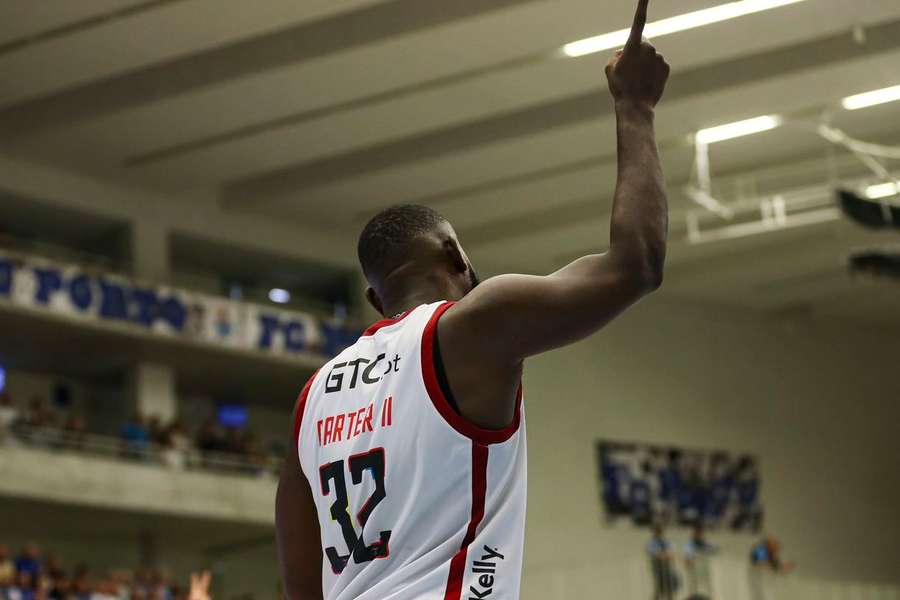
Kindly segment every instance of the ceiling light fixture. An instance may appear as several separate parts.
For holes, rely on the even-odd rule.
[[[900,100],[900,85],[846,97],[842,101],[842,106],[847,110],[856,110],[869,107]]]
[[[710,144],[766,131],[773,129],[781,125],[782,121],[781,117],[775,116],[762,116],[759,117],[723,125],[701,130],[696,133],[696,141],[700,144]]]
[[[278,288],[274,288],[269,291],[268,296],[271,301],[275,303],[284,304],[289,302],[291,298],[290,294],[287,290]]]
[[[651,39],[768,10],[805,1],[806,0],[740,0],[648,23],[644,30],[644,36]],[[623,47],[629,36],[630,28],[571,42],[563,46],[563,53],[570,57],[577,57],[606,50]]]
[[[896,195],[900,195],[900,187],[897,183],[887,183],[872,185],[866,188],[866,197],[873,200],[888,198]]]

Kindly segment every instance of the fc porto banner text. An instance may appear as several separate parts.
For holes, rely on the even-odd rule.
[[[261,305],[168,287],[143,285],[122,276],[87,267],[65,264],[34,256],[16,254],[0,250],[0,304],[7,303],[38,311],[46,311],[75,320],[107,323],[154,335],[184,338],[214,345],[280,355],[335,355],[356,340],[360,331],[341,324],[320,320],[306,313],[271,308]]]

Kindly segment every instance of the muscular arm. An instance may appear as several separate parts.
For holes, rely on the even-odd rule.
[[[276,499],[276,528],[279,560],[286,600],[322,600],[322,555],[319,526],[315,506],[308,483],[301,470],[295,444],[291,444],[280,479]]]
[[[616,109],[618,148],[618,175],[611,220],[609,252],[583,257],[548,276],[504,275],[490,279],[477,287],[444,315],[437,330],[450,385],[456,391],[462,412],[480,425],[498,427],[508,423],[512,410],[507,400],[513,395],[524,358],[579,340],[593,333],[661,283],[666,243],[667,201],[654,130],[654,107],[661,97],[670,68],[652,46],[641,40],[648,0],[639,0],[634,26],[625,49],[614,56],[606,70]],[[484,406],[500,396],[506,405],[500,412],[484,410]]]

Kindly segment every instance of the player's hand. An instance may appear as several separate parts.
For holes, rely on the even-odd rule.
[[[209,589],[211,575],[209,571],[204,571],[200,573],[192,573],[190,579],[191,580],[188,600],[211,600]]]
[[[646,23],[649,0],[639,0],[630,36],[624,48],[613,55],[606,68],[606,74],[610,90],[617,105],[636,105],[642,108],[652,109],[661,99],[671,69],[662,56],[643,37],[643,31]]]

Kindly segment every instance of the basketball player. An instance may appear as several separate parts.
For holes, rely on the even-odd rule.
[[[605,68],[617,116],[619,165],[608,253],[583,257],[549,276],[501,275],[478,285],[478,279],[450,224],[428,207],[402,206],[387,209],[368,221],[358,242],[359,259],[368,282],[367,299],[386,318],[369,327],[355,344],[324,365],[304,387],[295,410],[295,436],[279,486],[276,513],[280,560],[287,600],[458,600],[462,598],[518,599],[523,547],[526,492],[526,447],[520,378],[525,358],[586,338],[661,283],[666,241],[667,202],[654,133],[654,107],[662,96],[670,67],[642,37],[649,0],[639,0],[630,39]]]

